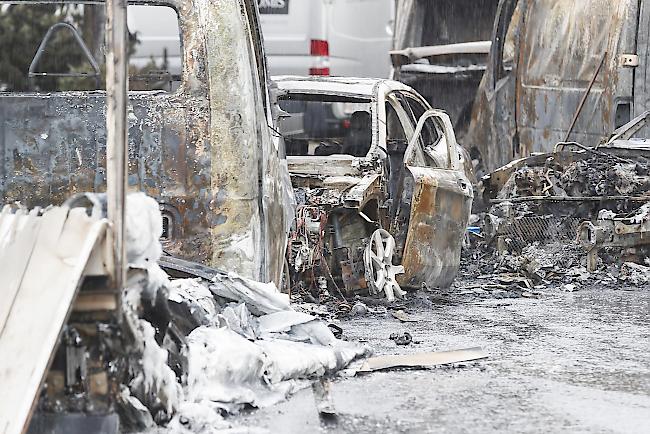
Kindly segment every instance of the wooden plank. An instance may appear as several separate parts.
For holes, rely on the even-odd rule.
[[[6,213],[6,207],[0,218],[0,261],[2,272],[0,280],[2,299],[0,306],[0,334],[3,329],[14,301],[36,242],[40,220],[35,213],[28,214],[21,212],[13,214]],[[20,237],[16,238],[16,232],[21,233]]]
[[[401,367],[419,367],[423,368],[447,364],[465,362],[487,358],[487,354],[479,347],[443,352],[422,353],[407,355],[393,355],[374,357],[369,359],[364,363],[359,372],[368,372],[385,369]]]
[[[25,252],[23,238],[29,239],[37,232],[33,248],[0,335],[0,381],[3,391],[3,404],[0,408],[0,432],[6,434],[18,434],[25,430],[43,380],[80,283],[84,269],[97,240],[105,230],[107,223],[89,218],[83,209],[70,210],[65,207],[49,209],[39,220],[36,226],[25,226],[16,230],[14,248]],[[5,264],[0,262],[0,287],[4,288],[7,283],[6,275],[15,280],[15,275]],[[4,304],[8,300],[0,300]]]

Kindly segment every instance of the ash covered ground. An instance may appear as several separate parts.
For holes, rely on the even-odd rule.
[[[304,309],[320,315],[341,328],[345,339],[363,342],[372,347],[376,355],[441,351],[480,346],[490,355],[486,360],[424,370],[404,369],[353,375],[348,370],[331,379],[330,396],[335,415],[325,418],[319,416],[318,401],[311,389],[305,389],[278,406],[244,413],[229,420],[232,426],[267,432],[302,433],[307,432],[356,433],[393,432],[402,433],[445,432],[616,432],[625,433],[646,432],[650,407],[650,366],[646,361],[650,350],[650,275],[647,269],[616,263],[605,265],[596,273],[586,273],[583,251],[569,244],[533,245],[520,255],[499,255],[479,242],[463,253],[462,268],[454,285],[446,290],[424,290],[409,294],[408,299],[390,304],[378,302],[331,302],[324,305],[298,304]],[[401,346],[390,335],[403,336],[406,331],[411,337],[411,343]]]

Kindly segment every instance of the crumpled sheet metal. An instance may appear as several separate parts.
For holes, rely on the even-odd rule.
[[[290,302],[288,294],[283,294],[278,291],[273,283],[263,283],[244,278],[234,273],[229,273],[227,276],[217,275],[209,286],[210,291],[215,295],[231,301],[246,303],[253,314],[261,315],[288,310],[290,310]]]
[[[188,402],[196,404],[210,402],[212,407],[217,407],[229,412],[235,411],[245,404],[261,407],[271,405],[283,399],[289,394],[309,385],[309,380],[343,368],[356,358],[367,354],[368,349],[355,344],[337,340],[323,322],[309,315],[292,310],[272,285],[258,285],[245,279],[230,275],[219,283],[203,282],[212,291],[229,300],[219,315],[220,326],[201,326],[192,331],[187,338],[189,368],[187,384],[185,388]],[[174,283],[177,288],[182,288],[186,282],[191,286],[196,284],[196,280],[181,280]],[[214,286],[221,287],[215,291]]]

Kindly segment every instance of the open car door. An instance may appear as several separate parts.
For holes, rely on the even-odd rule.
[[[449,116],[440,110],[428,110],[420,119],[404,155],[404,172],[398,190],[395,219],[392,223],[392,231],[398,239],[405,239],[403,246],[397,246],[397,253],[406,272],[398,277],[398,284],[408,287],[419,287],[424,283],[430,288],[448,287],[455,277],[459,268],[461,247],[471,211],[473,192],[471,184],[465,174],[461,157]]]

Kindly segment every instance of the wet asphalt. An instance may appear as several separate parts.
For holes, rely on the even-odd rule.
[[[304,389],[279,405],[246,413],[232,418],[233,427],[245,427],[253,432],[293,433],[497,433],[650,433],[650,288],[622,288],[615,289],[590,288],[568,294],[553,287],[542,291],[538,298],[493,298],[453,293],[418,293],[404,311],[418,322],[402,323],[389,314],[370,314],[340,321],[346,339],[365,342],[378,355],[452,350],[480,346],[490,355],[482,361],[423,370],[394,370],[353,376],[344,373],[331,380],[331,398],[336,414],[325,418],[319,416],[312,389]],[[415,343],[398,347],[388,336],[406,331],[412,335]]]

